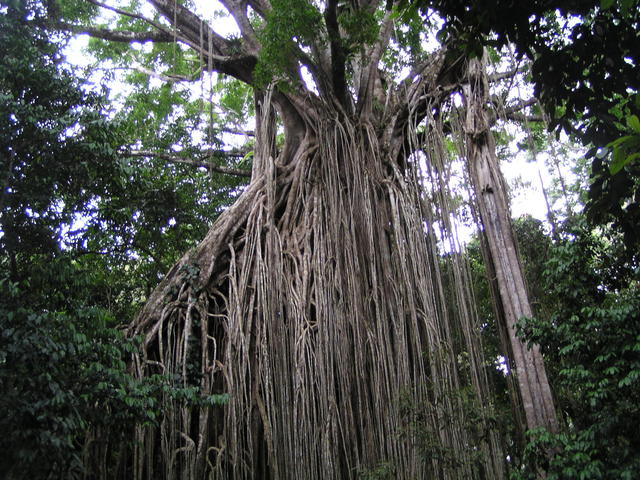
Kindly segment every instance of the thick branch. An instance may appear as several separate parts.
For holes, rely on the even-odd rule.
[[[393,18],[391,10],[387,10],[380,29],[380,35],[378,40],[371,50],[368,60],[368,68],[364,69],[362,73],[362,78],[358,94],[358,112],[366,117],[370,111],[372,104],[372,99],[375,85],[375,81],[378,76],[378,63],[390,39],[393,29]]]
[[[342,45],[342,41],[339,29],[337,14],[338,0],[329,0],[324,15],[326,26],[330,40],[331,62],[331,78],[332,90],[338,97],[340,103],[345,109],[349,109],[348,90],[346,84],[346,73],[345,69],[346,63],[346,53]]]
[[[214,172],[231,175],[250,178],[252,171],[228,167],[224,167],[215,165],[206,159],[197,159],[157,152],[147,151],[136,151],[125,154],[131,157],[157,158],[174,163],[179,163],[206,168]],[[228,152],[221,150],[216,150],[213,154],[223,154],[228,157],[242,158],[245,154],[241,152]]]
[[[257,61],[256,53],[251,45],[247,46],[246,41],[237,41],[227,40],[216,32],[204,21],[185,7],[172,0],[150,0],[151,4],[170,22],[180,35],[186,39],[188,44],[202,55],[209,68],[232,76],[248,84],[252,84],[252,73]]]
[[[264,18],[267,13],[271,11],[271,6],[269,0],[247,0],[247,4],[259,15]]]
[[[505,72],[499,72],[488,76],[489,83],[500,81],[506,79],[510,79],[514,77],[517,73],[521,73],[527,70],[528,66],[521,66]]]
[[[51,25],[54,29],[62,30],[77,34],[86,34],[93,37],[111,41],[131,43],[132,42],[140,42],[142,43],[150,41],[159,42],[174,42],[175,36],[170,33],[162,31],[137,32],[131,31],[113,30],[79,25],[75,25],[64,22],[56,22]]]

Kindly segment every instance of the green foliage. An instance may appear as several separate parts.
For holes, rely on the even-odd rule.
[[[640,419],[637,407],[640,391],[640,297],[638,270],[620,261],[621,237],[606,231],[594,232],[579,223],[567,229],[565,239],[553,248],[545,272],[548,294],[555,301],[553,314],[547,318],[524,319],[519,326],[526,340],[541,344],[554,380],[561,409],[566,418],[566,430],[555,436],[546,432],[531,432],[531,440],[525,452],[525,469],[518,478],[532,478],[538,468],[545,470],[549,479],[566,479],[635,478],[640,467],[640,435],[637,429]],[[545,452],[556,452],[550,459]]]
[[[103,116],[103,98],[82,91],[78,73],[62,66],[59,45],[52,42],[45,28],[45,8],[37,2],[8,2],[0,9],[0,183],[0,371],[1,449],[0,468],[5,478],[83,478],[83,455],[86,448],[105,448],[108,456],[133,441],[133,427],[157,423],[162,417],[161,400],[211,406],[225,404],[226,395],[201,396],[198,387],[182,387],[180,379],[154,376],[138,381],[125,365],[139,345],[113,327],[127,322],[170,263],[203,236],[211,219],[222,209],[238,182],[215,183],[203,172],[194,171],[193,167],[119,156],[117,146],[132,138],[128,126],[143,118],[143,112],[133,110],[109,122]],[[185,98],[171,88],[149,89],[144,101],[155,106],[146,129],[158,128],[161,145],[168,147],[188,133],[185,126],[162,130],[171,119],[168,106]],[[100,435],[100,442],[92,442],[92,434]],[[158,141],[148,134],[144,142]]]
[[[400,76],[403,69],[410,68],[424,60],[426,56],[425,47],[425,32],[434,29],[430,16],[423,15],[416,9],[398,9],[395,5],[392,14],[397,20],[397,27],[394,32],[393,40],[383,54],[382,61],[387,71],[393,75]]]
[[[379,31],[379,23],[375,13],[362,9],[356,9],[346,8],[338,15],[338,22],[343,29],[346,35],[343,39],[343,46],[349,51],[357,50],[367,45],[373,44],[378,37]]]
[[[587,214],[591,222],[599,224],[611,223],[616,228],[623,232],[627,248],[625,254],[629,260],[637,256],[640,238],[640,164],[637,160],[640,153],[640,126],[638,119],[640,112],[640,94],[621,96],[617,105],[609,110],[608,115],[602,122],[608,123],[611,129],[611,141],[606,145],[594,142],[595,146],[587,154],[592,159],[591,176],[592,180],[587,207]]]
[[[613,149],[613,160],[609,168],[612,175],[614,175],[621,171],[625,166],[640,158],[640,121],[636,115],[631,115],[627,118],[629,127],[633,133],[623,136],[607,145]]]
[[[0,440],[3,453],[0,466],[7,479],[37,478],[82,478],[86,471],[82,456],[88,445],[87,431],[99,432],[103,443],[109,441],[114,449],[125,448],[133,439],[134,427],[155,424],[163,417],[162,404],[168,400],[206,406],[224,405],[228,400],[227,394],[202,397],[197,387],[182,387],[173,379],[159,375],[138,379],[132,375],[126,363],[139,344],[132,339],[125,339],[120,331],[110,327],[115,321],[106,310],[87,304],[87,294],[94,286],[90,275],[68,259],[62,258],[48,264],[40,270],[31,272],[31,281],[20,283],[11,281],[6,275],[0,278],[0,388],[4,394],[0,397],[0,409],[5,413],[0,419],[0,428],[5,433]]]
[[[319,9],[311,2],[304,0],[275,0],[271,2],[272,9],[267,17],[266,22],[259,34],[262,47],[254,73],[256,84],[264,87],[274,81],[286,84],[297,79],[297,71],[298,65],[293,65],[290,60],[294,57],[293,53],[298,49],[307,46],[318,37],[323,20]]]
[[[46,295],[35,295],[31,285],[15,283],[3,276],[0,281],[0,384],[3,394],[0,398],[0,408],[4,413],[0,419],[0,427],[4,433],[0,441],[3,453],[0,468],[8,478],[77,478],[82,472],[82,448],[87,428],[100,429],[125,443],[135,424],[153,423],[160,415],[158,398],[150,393],[159,386],[151,380],[137,381],[127,371],[125,360],[136,347],[133,342],[125,340],[120,332],[106,326],[112,321],[104,310],[75,303],[69,298],[63,310],[41,307]],[[77,275],[69,268],[56,263],[46,273],[55,275],[49,282],[69,281],[64,275]],[[58,292],[49,286],[46,296],[55,296]]]
[[[0,181],[2,185],[0,196],[0,225],[4,234],[0,240],[0,252],[8,254],[13,260],[11,267],[16,275],[17,252],[41,252],[56,250],[60,223],[72,221],[74,213],[90,201],[89,190],[102,191],[105,185],[104,179],[113,174],[115,169],[110,130],[98,113],[102,107],[97,97],[84,94],[79,88],[72,73],[60,67],[60,57],[40,24],[42,12],[37,10],[31,13],[25,8],[26,3],[12,2],[6,5],[6,12],[0,15],[0,43],[2,50],[0,57]],[[35,15],[30,24],[23,22],[29,15]],[[100,169],[93,168],[100,163]]]
[[[127,157],[125,144],[152,151],[180,149],[186,154],[196,153],[202,145],[195,133],[213,125],[204,113],[201,99],[190,100],[187,90],[172,84],[152,86],[147,75],[135,72],[129,76],[134,91],[122,101],[122,109],[106,121],[104,98],[83,92],[80,86],[81,74],[62,65],[58,44],[53,44],[45,27],[44,9],[36,2],[7,2],[6,12],[1,15],[0,98],[0,182],[2,186],[0,205],[0,250],[15,281],[26,278],[34,262],[46,261],[42,255],[55,256],[64,250],[92,274],[96,287],[91,297],[93,302],[110,310],[119,321],[126,322],[172,263],[204,236],[210,223],[237,195],[242,182],[233,177],[209,174],[192,166],[169,163],[163,160]],[[178,48],[175,56],[170,45],[152,47],[144,58],[158,63],[175,59],[187,72],[190,60]],[[205,137],[213,142],[203,148],[220,146],[214,133]],[[211,155],[210,160],[226,165],[227,159]]]
[[[249,86],[233,78],[221,77],[216,86],[216,93],[220,93],[219,105],[224,109],[232,123],[239,123],[255,113],[254,111],[253,92]]]

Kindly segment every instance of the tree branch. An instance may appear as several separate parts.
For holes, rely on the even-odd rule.
[[[358,113],[368,115],[371,108],[372,99],[375,85],[375,81],[378,73],[378,63],[390,39],[393,29],[393,16],[391,10],[386,10],[380,29],[380,34],[378,40],[374,45],[370,52],[368,60],[368,67],[361,72],[363,76],[360,85],[358,93]]]
[[[502,109],[501,113],[505,115],[509,115],[513,113],[517,112],[527,107],[532,106],[538,103],[538,99],[534,97],[530,98],[532,99],[524,100],[518,103],[507,108]],[[492,100],[492,102],[496,107],[498,106],[496,102]]]
[[[545,119],[543,115],[527,115],[520,112],[523,109],[534,105],[538,103],[538,99],[534,97],[528,100],[524,100],[514,105],[505,108],[501,108],[501,100],[494,98],[491,99],[491,103],[494,108],[491,113],[490,124],[491,126],[495,124],[498,119],[510,120],[518,122],[544,122]]]
[[[165,74],[156,72],[150,69],[144,67],[140,65],[136,65],[131,68],[138,72],[142,73],[169,83],[186,82],[192,82],[196,80],[197,74],[194,76],[189,76],[173,74]]]
[[[529,122],[544,122],[545,120],[542,115],[527,115],[518,112],[514,112],[509,114],[504,117],[509,120],[526,123]]]
[[[246,41],[236,41],[226,39],[213,30],[208,24],[188,9],[173,0],[149,0],[152,5],[169,21],[193,49],[202,54],[208,68],[230,75],[246,83],[251,84],[253,70],[257,62],[257,58],[255,52],[251,50],[251,46],[247,49]]]
[[[220,0],[220,1],[234,18],[239,28],[248,48],[247,50],[256,56],[260,47],[256,34],[251,24],[247,15],[247,2],[240,0]]]
[[[224,167],[215,165],[208,160],[204,159],[199,159],[189,158],[177,155],[173,155],[160,152],[144,151],[137,151],[133,152],[126,152],[125,155],[131,157],[157,158],[174,163],[186,164],[198,167],[202,167],[214,172],[230,175],[250,178],[252,173],[250,170],[246,170],[228,167]],[[246,155],[241,152],[227,152],[223,150],[216,150],[209,153],[216,154],[223,154],[228,157],[242,158]]]
[[[521,73],[527,70],[528,66],[526,65],[524,66],[517,67],[509,71],[503,72],[499,72],[488,76],[488,81],[491,83],[499,81],[506,79],[510,79],[518,73]]]
[[[271,11],[271,6],[269,0],[247,0],[247,4],[259,15],[263,18],[265,17],[267,13]]]
[[[252,130],[245,130],[241,128],[239,128],[221,127],[223,128],[218,129],[222,132],[236,135],[252,137],[255,137],[255,132]]]
[[[348,90],[346,86],[346,53],[342,45],[342,41],[339,29],[337,14],[338,0],[328,0],[324,15],[327,30],[330,41],[331,63],[331,81],[332,89],[342,106],[348,111],[350,108],[350,103],[348,99]]]
[[[158,42],[174,42],[175,36],[170,33],[162,31],[136,32],[132,31],[114,30],[71,24],[64,22],[55,22],[50,24],[52,28],[78,34],[86,34],[92,37],[98,38],[110,41],[123,42],[127,43],[138,42],[142,43],[151,41]]]
[[[86,0],[95,5],[108,10],[112,11],[121,15],[136,19],[142,20],[155,28],[160,32],[164,32],[173,36],[174,36],[174,32],[172,32],[165,27],[158,23],[139,14],[133,12],[129,12],[125,10],[115,7],[109,5],[104,3],[97,0]]]

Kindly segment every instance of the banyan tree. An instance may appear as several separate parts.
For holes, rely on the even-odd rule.
[[[105,6],[135,21],[138,29],[130,31],[73,25],[64,27],[112,41],[175,42],[196,52],[204,72],[219,72],[252,86],[255,97],[255,144],[250,182],[237,201],[216,220],[206,237],[168,272],[127,331],[144,339],[133,366],[139,376],[166,374],[184,387],[197,387],[200,397],[227,400],[195,403],[167,396],[158,425],[138,428],[134,450],[122,453],[115,474],[126,478],[317,479],[355,478],[362,472],[385,473],[391,478],[505,478],[505,457],[499,437],[483,413],[472,421],[460,391],[466,389],[481,412],[488,412],[489,386],[480,339],[481,320],[476,312],[468,269],[458,252],[451,166],[454,160],[465,166],[471,211],[478,215],[486,239],[488,270],[495,272],[496,302],[503,323],[505,355],[509,357],[516,380],[512,395],[524,419],[521,427],[557,429],[554,407],[540,352],[521,343],[513,327],[519,317],[532,315],[510,222],[509,206],[490,128],[497,118],[517,111],[518,105],[498,107],[490,97],[490,85],[509,75],[487,75],[485,58],[457,45],[454,36],[442,43],[429,36],[430,19],[406,13],[393,1],[221,0],[241,35],[223,36],[183,0],[148,0],[157,13],[155,19],[128,9]]]

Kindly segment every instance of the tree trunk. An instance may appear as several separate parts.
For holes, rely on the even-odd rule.
[[[229,394],[229,403],[220,407],[192,407],[167,398],[167,413],[160,427],[141,432],[136,477],[195,478],[343,479],[382,469],[394,478],[502,478],[504,461],[494,434],[477,439],[471,431],[489,429],[468,423],[459,390],[470,381],[462,377],[453,337],[458,327],[469,332],[479,327],[469,315],[456,317],[448,310],[433,233],[425,232],[424,202],[415,172],[400,170],[397,159],[406,138],[385,133],[391,125],[350,118],[333,109],[298,110],[292,119],[281,98],[272,97],[285,126],[287,144],[277,156],[273,146],[273,121],[268,94],[257,127],[257,149],[252,181],[237,203],[222,215],[203,242],[174,266],[129,331],[145,337],[143,354],[137,361],[138,374],[171,373],[185,386],[197,386],[204,394]],[[480,352],[469,334],[458,341],[464,352]],[[475,384],[478,403],[485,386]],[[477,451],[486,453],[478,462]]]
[[[559,429],[552,395],[540,349],[536,344],[529,348],[516,335],[515,325],[520,318],[533,316],[528,296],[524,276],[517,252],[516,242],[512,228],[505,183],[500,170],[493,136],[490,130],[486,108],[488,100],[488,86],[483,61],[471,58],[468,65],[468,82],[464,87],[466,106],[465,128],[468,166],[475,195],[497,278],[497,282],[516,368],[516,374],[528,429],[543,427],[554,433]]]

